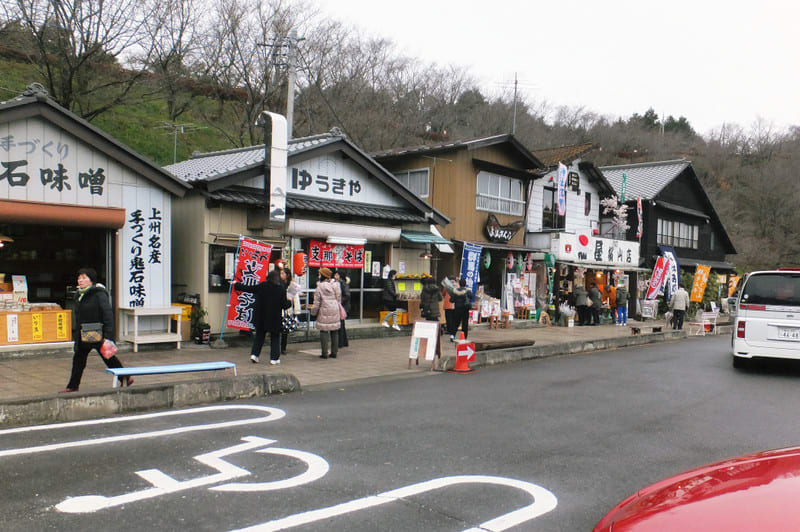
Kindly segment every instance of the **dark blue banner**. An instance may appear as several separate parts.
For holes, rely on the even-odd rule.
[[[461,262],[460,274],[461,278],[465,279],[467,288],[471,289],[473,302],[475,297],[475,288],[479,280],[479,269],[482,246],[470,243],[464,243],[464,245]]]
[[[669,301],[672,299],[672,295],[676,292],[680,283],[680,267],[677,254],[673,248],[669,246],[659,246],[660,252],[662,256],[670,260],[665,277],[664,286],[665,301]]]

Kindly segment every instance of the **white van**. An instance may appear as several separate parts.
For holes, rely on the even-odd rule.
[[[749,360],[760,357],[773,358],[800,359],[800,269],[779,269],[771,271],[759,271],[750,273],[744,280],[736,304],[735,325],[732,335],[733,367],[741,367]]]

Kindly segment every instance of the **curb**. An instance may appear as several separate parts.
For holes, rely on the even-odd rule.
[[[470,364],[471,368],[542,358],[620,348],[682,339],[687,338],[686,330],[680,331],[669,331],[631,336],[553,344],[542,346],[537,345],[481,351],[476,352],[475,361]],[[435,370],[444,371],[455,368],[456,355],[444,355],[435,363]]]
[[[139,411],[164,410],[208,403],[300,391],[301,385],[297,378],[290,374],[262,374],[256,375],[223,377],[200,381],[189,381],[164,384],[139,386],[118,390],[41,396],[0,403],[0,426],[12,426],[85,420]]]

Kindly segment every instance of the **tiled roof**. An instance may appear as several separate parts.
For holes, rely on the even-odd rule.
[[[462,147],[470,146],[470,145],[502,140],[509,136],[505,134],[486,137],[479,137],[471,139],[456,140],[427,145],[421,145],[395,148],[378,152],[371,153],[371,156],[378,158],[416,153],[422,153],[430,151],[437,151]]]
[[[633,199],[638,196],[644,199],[653,199],[667,185],[689,166],[691,162],[685,159],[624,165],[599,167],[600,170],[619,195],[621,191],[623,173],[626,174],[626,200]]]
[[[401,221],[413,223],[426,223],[425,217],[405,209],[388,207],[372,206],[335,201],[299,197],[288,193],[286,200],[287,211],[297,210],[315,212],[321,212],[351,216]],[[228,203],[234,203],[258,206],[263,206],[265,202],[264,196],[260,193],[224,189],[205,193],[207,198]]]
[[[164,167],[178,178],[190,183],[201,181],[206,181],[262,164],[264,160],[264,144],[256,146],[220,151],[194,155],[188,160]],[[341,136],[331,133],[327,133],[315,136],[291,139],[288,144],[288,155],[293,155],[313,148],[340,140]]]
[[[590,151],[597,148],[597,144],[589,143],[582,144],[541,149],[533,151],[534,155],[547,167],[555,166],[560,162],[568,163]]]

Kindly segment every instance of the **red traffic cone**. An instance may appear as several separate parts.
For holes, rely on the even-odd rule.
[[[476,371],[469,368],[469,362],[475,359],[475,343],[459,343],[456,348],[456,363],[454,369],[447,371],[449,372],[465,374]],[[463,331],[461,335],[463,339]]]
[[[457,340],[459,343],[463,343],[465,340],[465,335],[463,331],[459,331],[458,335]]]

